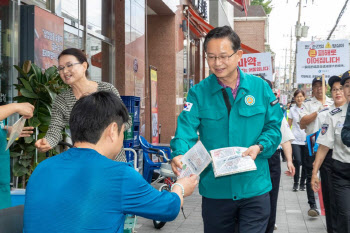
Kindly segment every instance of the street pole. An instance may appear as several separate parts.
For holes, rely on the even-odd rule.
[[[287,72],[286,74],[287,64],[287,49],[285,49],[285,59],[284,74],[284,84],[287,78],[286,79]]]
[[[296,29],[296,41],[295,58],[293,74],[293,77],[291,81],[289,84],[290,87],[290,83],[295,83],[293,82],[296,81],[296,69],[297,57],[298,47],[297,49],[298,44],[298,40],[299,42],[301,36],[301,32],[299,32],[301,29],[300,21],[301,13],[301,2],[303,1],[299,0],[299,6],[298,19]]]
[[[289,71],[289,76],[291,80],[292,77],[292,71],[293,55],[292,40],[293,36],[292,38],[292,27],[291,29],[291,34],[290,38],[291,36],[290,45],[290,56]]]

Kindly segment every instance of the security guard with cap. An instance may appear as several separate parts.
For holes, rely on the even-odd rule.
[[[282,114],[276,98],[267,83],[258,77],[243,72],[237,67],[243,53],[240,47],[240,37],[228,26],[214,28],[208,33],[204,42],[204,49],[206,53],[208,65],[213,73],[189,90],[186,106],[178,118],[175,136],[171,141],[172,155],[172,167],[175,174],[179,174],[178,168],[182,169],[181,158],[198,140],[198,131],[200,140],[208,151],[226,147],[244,147],[249,148],[242,154],[255,160],[257,170],[244,172],[215,178],[211,164],[200,174],[199,191],[202,196],[202,214],[204,225],[204,233],[230,233],[234,232],[236,225],[235,219],[238,219],[239,231],[246,233],[260,233],[265,231],[270,214],[270,203],[269,192],[272,188],[269,171],[268,160],[275,151],[281,140],[281,134],[280,130],[282,118]]]
[[[350,109],[349,107],[346,116],[346,118],[344,124],[344,126],[341,133],[341,137],[343,142],[346,146],[350,147]],[[347,80],[345,79],[350,78],[350,70],[343,74],[343,80]],[[349,98],[348,96],[347,98]]]
[[[329,149],[325,157],[320,156],[317,152],[315,160],[320,160],[320,157],[322,157],[323,161],[321,168],[320,166],[321,188],[322,186],[323,201],[326,214],[326,220],[327,232],[330,233],[337,232],[336,228],[337,216],[337,210],[335,202],[334,195],[332,177],[333,162],[332,155],[332,149]],[[347,103],[341,86],[341,75],[339,76],[333,76],[329,78],[328,83],[331,89],[332,99],[334,100],[334,104],[328,109],[326,109],[318,114],[316,125],[316,129],[321,129],[327,117],[333,110],[342,106]]]
[[[315,162],[313,170],[312,181],[312,188],[316,193],[320,187],[320,182],[317,176],[317,173],[329,149],[333,149],[332,180],[334,195],[337,211],[337,222],[336,224],[338,233],[350,233],[350,156],[350,148],[343,144],[341,137],[341,131],[342,131],[346,115],[348,108],[348,104],[344,104],[343,106],[336,108],[329,112],[324,123],[323,123],[320,134],[317,140],[319,147],[317,153],[318,158]],[[341,83],[343,87],[344,94],[348,102],[350,99],[350,78],[349,74],[344,74],[342,77]]]
[[[328,108],[334,103],[331,99],[326,96],[325,104],[322,104],[324,94],[327,90],[322,90],[322,77],[315,77],[312,82],[312,91],[314,96],[309,100],[304,101],[301,108],[300,115],[300,123],[301,129],[305,129],[306,135],[312,134],[318,131],[319,129],[316,124],[317,118],[319,114],[326,108]],[[317,210],[314,194],[310,185],[311,179],[312,174],[313,164],[315,157],[314,155],[310,156],[305,156],[305,162],[306,178],[307,176],[306,183],[307,196],[308,198],[308,203],[310,206],[308,213],[309,216],[315,217],[319,215],[319,213]]]

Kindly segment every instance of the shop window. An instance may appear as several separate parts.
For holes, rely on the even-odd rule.
[[[67,25],[65,25],[64,28],[64,49],[70,48],[74,48],[83,49],[83,31],[77,29]]]
[[[135,30],[141,35],[144,35],[145,33],[145,7],[142,5],[141,5],[136,1],[131,0],[131,27]]]
[[[61,0],[62,14],[63,17],[67,19],[71,20],[71,26],[78,27],[80,22],[80,7],[79,0]]]
[[[110,45],[99,39],[88,35],[87,40],[87,48],[86,52],[88,57],[88,61],[90,65],[89,70],[90,75],[90,79],[94,81],[101,81],[110,82],[112,66],[111,63],[111,45]]]
[[[104,36],[109,38],[112,37],[112,30],[113,30],[111,26],[113,17],[110,16],[113,14],[113,1],[111,0],[96,0],[92,1],[87,1],[87,7],[86,11],[87,21],[87,28],[93,32],[94,33],[100,34]]]
[[[17,95],[17,92],[14,88],[13,84],[17,83],[17,73],[14,68],[13,65],[18,63],[18,46],[18,38],[15,36],[18,35],[18,24],[17,20],[19,19],[19,5],[12,1],[8,1],[4,0],[6,1],[1,1],[0,10],[0,105],[4,105],[13,102],[13,97]],[[11,124],[14,122],[16,115],[9,118],[9,123]]]

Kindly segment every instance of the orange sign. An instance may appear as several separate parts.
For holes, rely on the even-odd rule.
[[[311,49],[308,51],[308,55],[311,57],[315,57],[317,55],[317,51],[315,49]]]

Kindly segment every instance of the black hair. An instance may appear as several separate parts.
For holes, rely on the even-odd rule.
[[[241,48],[241,41],[239,37],[236,32],[233,31],[231,27],[227,26],[222,26],[224,27],[217,27],[211,30],[206,36],[204,42],[204,49],[205,53],[207,50],[207,46],[208,42],[212,39],[224,38],[228,38],[231,42],[232,44],[232,48],[234,51],[235,52]]]
[[[305,94],[305,92],[303,90],[299,89],[297,89],[294,93],[294,97],[295,97],[300,93],[305,97],[306,97]]]
[[[87,68],[88,68],[89,68],[89,64],[87,60],[87,56],[86,55],[82,50],[74,48],[70,48],[63,50],[58,57],[58,61],[59,60],[61,56],[67,55],[71,55],[77,58],[77,59],[81,64],[85,62],[87,63]],[[87,78],[89,75],[88,69],[86,70],[85,75]]]
[[[128,112],[125,106],[121,100],[114,93],[106,91],[100,91],[83,97],[78,100],[72,109],[69,122],[72,138],[73,143],[78,142],[86,142],[90,143],[95,144],[99,141],[101,136],[103,132],[111,123],[116,122],[118,126],[119,134],[122,127],[122,125],[128,121]]]

